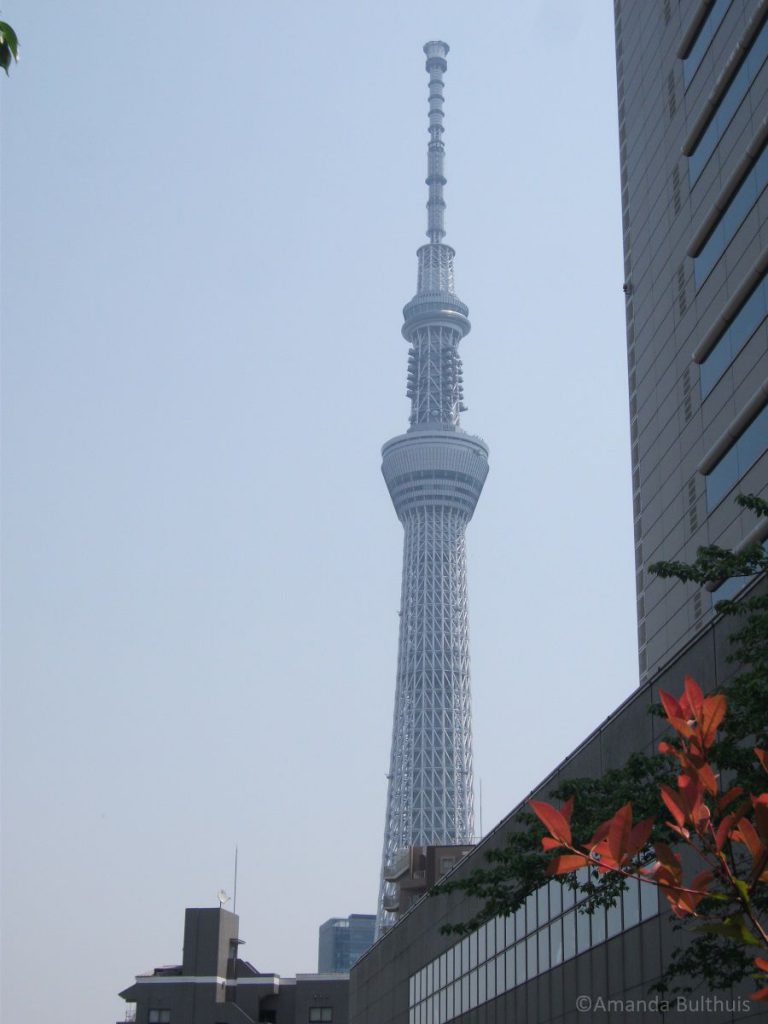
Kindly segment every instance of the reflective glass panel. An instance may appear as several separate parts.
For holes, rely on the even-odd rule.
[[[496,991],[500,994],[506,990],[505,967],[506,954],[502,953],[497,956],[495,961],[496,983]]]
[[[478,957],[478,938],[476,930],[475,932],[471,933],[469,937],[469,968],[471,969],[477,967]]]
[[[547,925],[538,931],[538,969],[540,974],[549,969],[550,963],[549,938],[549,929]]]
[[[563,960],[571,959],[576,953],[576,923],[575,919],[576,913],[574,909],[565,914],[562,919],[563,931]]]
[[[706,397],[720,378],[755,332],[768,314],[768,280],[764,277],[759,283],[732,319],[730,324],[700,366],[700,385],[702,398]]]
[[[577,949],[578,953],[583,952],[590,948],[591,941],[590,938],[590,916],[586,913],[577,911],[576,918],[577,940]]]
[[[695,183],[742,102],[757,74],[768,56],[768,21],[758,34],[725,92],[722,96],[707,126],[689,157],[689,178],[691,186]]]
[[[505,990],[507,991],[514,987],[517,983],[516,960],[516,946],[509,946],[505,953],[505,969],[506,973],[505,986]]]
[[[731,489],[746,473],[751,466],[768,448],[768,405],[766,405],[751,422],[706,477],[707,500],[710,509],[720,502]]]
[[[449,985],[446,991],[446,1019],[450,1020],[454,1015],[454,985]]]
[[[546,923],[549,917],[549,884],[541,886],[536,892],[537,902],[537,912],[539,925]]]
[[[536,893],[531,893],[526,899],[525,905],[526,909],[526,920],[527,932],[533,931],[537,925],[537,902]]]
[[[623,928],[627,929],[639,923],[640,917],[640,898],[639,889],[640,883],[635,879],[627,879],[627,890],[624,892],[622,900],[623,904]]]
[[[532,933],[526,940],[527,973],[529,979],[535,976],[538,971],[538,960],[537,956],[538,946],[537,933]]]
[[[702,25],[687,56],[682,62],[683,78],[685,89],[690,84],[712,40],[730,5],[731,0],[715,0]]]
[[[746,176],[722,214],[699,253],[694,259],[694,277],[697,290],[701,286],[720,258],[768,183],[768,149],[764,148],[752,169]]]
[[[575,892],[567,883],[562,885],[561,889],[562,897],[562,904],[563,910],[567,910],[573,907],[575,903]]]
[[[550,935],[551,967],[559,965],[563,960],[563,938],[562,923],[561,919],[557,919],[550,925]]]
[[[477,993],[478,1005],[483,1004],[486,1000],[486,979],[487,975],[485,962],[478,968],[477,975]]]
[[[489,1000],[495,998],[496,994],[496,960],[490,960],[487,965],[487,997]]]
[[[651,884],[640,883],[640,894],[641,914],[643,921],[654,916],[658,913],[658,892],[656,886]]]
[[[592,945],[595,945],[605,940],[606,936],[606,914],[605,909],[601,907],[596,909],[592,916],[591,928],[592,938]]]
[[[506,919],[501,916],[497,918],[495,923],[496,927],[496,946],[498,952],[505,948],[506,942],[505,930]]]
[[[469,978],[470,987],[469,988],[469,1008],[474,1009],[478,1003],[478,973],[476,969],[470,973]]]
[[[555,917],[562,912],[562,885],[558,882],[554,880],[549,882],[550,917]]]
[[[525,935],[526,931],[525,908],[524,902],[515,912],[514,916],[515,928],[515,939],[518,940]]]
[[[607,937],[611,938],[618,934],[622,928],[621,902],[620,898],[614,906],[607,908]]]
[[[481,926],[477,933],[478,955],[477,957],[478,963],[484,962],[486,958],[486,933],[485,926]]]
[[[485,927],[486,933],[486,953],[489,959],[496,954],[496,921],[494,920],[488,922]]]
[[[518,985],[527,980],[526,957],[526,944],[525,940],[518,941],[514,947],[515,955],[515,983]]]

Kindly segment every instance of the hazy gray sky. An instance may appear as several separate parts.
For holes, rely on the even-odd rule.
[[[612,8],[608,0],[445,0],[441,4],[399,0],[184,1],[8,0],[2,12],[20,34],[24,59],[2,86],[4,243],[4,771],[3,1019],[103,1024],[124,1015],[117,993],[141,970],[180,959],[184,907],[215,904],[218,887],[231,888],[234,845],[241,851],[238,902],[245,956],[260,969],[292,974],[316,969],[317,926],[330,916],[375,910],[394,693],[402,534],[380,475],[380,445],[408,425],[401,309],[416,289],[416,248],[425,240],[427,88],[422,43],[440,37],[452,45],[446,79],[447,241],[457,249],[457,292],[469,306],[474,330],[462,345],[468,406],[463,425],[489,441],[492,471],[468,534],[476,765],[486,832],[631,691],[637,679]]]

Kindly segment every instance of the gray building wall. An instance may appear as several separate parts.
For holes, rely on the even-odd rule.
[[[294,978],[284,978],[272,973],[263,973],[237,956],[239,919],[236,915],[220,908],[190,908],[185,913],[183,964],[156,968],[147,974],[137,976],[133,984],[119,994],[128,1004],[135,1004],[135,1024],[287,1024],[348,1024],[348,975],[298,975]]]
[[[606,937],[590,922],[595,934],[578,946],[586,915],[576,915],[577,945],[573,955],[563,957],[563,963],[509,987],[465,1012],[448,1012],[440,1005],[442,986],[425,998],[412,990],[416,980],[435,960],[460,945],[456,937],[439,934],[441,925],[469,919],[481,905],[458,892],[438,897],[425,897],[357,963],[350,973],[350,1024],[492,1024],[516,1020],[540,1024],[580,1024],[593,1019],[607,1024],[672,1021],[676,1024],[705,1020],[713,1024],[742,1020],[768,1020],[768,1008],[746,1003],[743,993],[720,993],[721,1006],[694,1005],[690,1012],[674,1011],[664,1018],[652,1011],[579,1011],[576,998],[581,995],[593,1000],[651,1001],[650,986],[657,981],[673,947],[685,941],[684,933],[673,930],[665,904],[651,906],[647,892],[640,911],[629,901],[605,923]],[[693,675],[705,688],[724,685],[735,669],[726,662],[728,624],[719,619],[703,628],[667,668],[643,686],[539,786],[532,797],[546,800],[552,786],[569,777],[597,776],[624,763],[631,750],[655,752],[663,727],[662,720],[648,714],[648,705],[657,700],[659,687],[678,694],[685,674]],[[522,803],[453,872],[459,878],[486,864],[485,852],[503,846],[508,832],[519,827],[515,820]],[[562,915],[552,907],[525,930],[524,966],[527,972],[529,955],[539,956],[538,935],[546,930],[551,938]],[[493,960],[497,961],[507,941],[495,946],[489,957],[487,935],[483,960],[479,941],[472,970],[476,975]],[[534,935],[535,953],[528,949],[528,934]]]
[[[768,10],[763,0],[656,0],[614,0],[615,12],[629,385],[641,681],[650,677],[712,614],[710,598],[675,582],[659,580],[647,573],[647,566],[661,559],[692,559],[698,547],[709,543],[736,546],[754,525],[754,517],[739,511],[732,499],[739,491],[765,494],[768,487],[768,411],[731,485],[715,499],[707,496],[715,475],[723,472],[723,461],[702,473],[702,459],[754,399],[753,412],[768,400],[768,329],[765,316],[737,354],[723,361],[724,371],[710,391],[701,384],[724,349],[703,369],[691,354],[727,327],[738,311],[738,290],[751,290],[750,273],[764,259],[768,265],[768,194],[761,183],[744,204],[745,217],[709,274],[704,275],[699,251],[706,237],[702,224],[720,231],[725,222],[719,214],[738,181],[758,163],[768,105],[768,67],[765,34],[752,47],[750,68],[739,70],[737,45],[746,43]],[[695,146],[695,128],[710,110],[721,126],[715,146]],[[748,70],[749,86],[712,105],[713,89]],[[697,171],[703,151],[711,149],[711,155],[692,184],[691,162]]]

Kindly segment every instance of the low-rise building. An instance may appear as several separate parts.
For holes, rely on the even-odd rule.
[[[135,1024],[294,1024],[348,1024],[348,974],[300,974],[293,978],[284,978],[274,973],[260,971],[238,955],[240,945],[238,916],[222,908],[191,908],[186,910],[182,964],[158,967],[147,973],[137,975],[133,984],[119,994],[128,1004],[135,1004]]]

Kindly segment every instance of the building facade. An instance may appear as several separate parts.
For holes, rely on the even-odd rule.
[[[375,937],[376,915],[351,914],[346,918],[331,918],[319,927],[318,958],[318,970],[319,974],[330,973],[347,973],[353,965],[372,944]]]
[[[298,975],[294,978],[285,978],[273,973],[263,973],[238,956],[240,945],[238,916],[221,908],[189,908],[185,914],[182,964],[156,968],[148,973],[137,975],[133,984],[121,992],[120,996],[136,1009],[133,1018],[137,1024],[288,1024],[348,1024],[348,975]]]
[[[655,578],[647,568],[658,560],[692,560],[699,546],[710,544],[734,547],[747,540],[755,519],[733,504],[737,492],[765,493],[768,483],[768,154],[768,4],[763,0],[661,0],[652,4],[615,0],[615,17],[636,564],[640,680],[649,679],[712,615],[712,601],[679,583]]]
[[[407,396],[411,399],[410,429],[384,444],[382,471],[396,511],[405,531],[396,693],[378,912],[379,931],[393,924],[395,888],[387,876],[405,850],[413,846],[466,844],[472,840],[474,829],[472,744],[465,534],[488,472],[488,449],[483,441],[462,431],[459,414],[464,410],[462,365],[457,346],[469,331],[468,309],[454,292],[454,249],[444,244],[443,80],[449,46],[436,40],[425,45],[429,78],[428,208],[427,243],[418,250],[417,295],[405,306],[402,332],[409,345]]]

